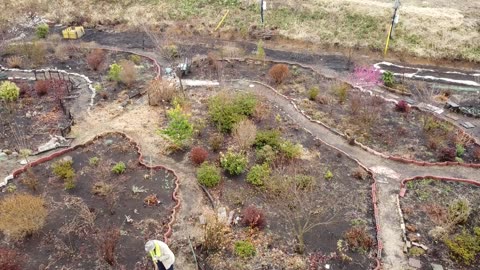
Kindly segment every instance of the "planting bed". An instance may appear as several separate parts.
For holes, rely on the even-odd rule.
[[[40,164],[21,174],[8,185],[0,195],[1,200],[20,194],[30,194],[44,198],[48,213],[43,228],[34,234],[16,242],[8,240],[6,234],[1,234],[3,240],[0,246],[17,251],[23,255],[24,269],[38,269],[41,264],[47,268],[76,269],[146,269],[147,259],[143,251],[146,238],[161,238],[169,221],[169,215],[174,203],[172,198],[175,176],[170,172],[160,169],[151,170],[138,163],[139,154],[133,144],[122,136],[114,134],[103,137],[52,160]],[[71,159],[74,172],[73,186],[68,184],[67,177],[61,177],[59,172],[53,173],[55,167],[61,162],[67,162]],[[145,200],[150,194],[157,198],[158,202]],[[119,162],[125,163],[125,171],[121,173]],[[31,183],[34,179],[38,181],[36,185]],[[115,174],[114,167],[118,170]]]
[[[71,120],[68,110],[60,102],[59,97],[65,96],[65,93],[55,92],[52,88],[48,94],[40,95],[34,88],[34,83],[29,81],[14,81],[20,89],[20,95],[19,99],[12,103],[8,104],[3,103],[0,107],[0,148],[15,151],[19,151],[23,149],[29,149],[33,152],[36,152],[38,146],[48,141],[51,135],[67,135],[63,133],[68,132],[71,124]],[[66,91],[66,88],[62,88],[61,91]]]
[[[223,169],[219,185],[209,190],[218,207],[225,207],[228,211],[233,210],[240,219],[245,216],[242,212],[251,205],[264,213],[266,222],[263,230],[251,229],[242,225],[241,221],[231,228],[226,229],[227,238],[219,251],[208,250],[206,243],[197,248],[207,269],[251,269],[255,266],[262,265],[267,269],[276,269],[281,266],[287,269],[306,269],[306,265],[311,263],[320,265],[329,264],[335,269],[374,269],[376,245],[371,196],[372,179],[353,161],[316,140],[273,105],[264,100],[258,100],[252,119],[256,127],[257,133],[267,130],[277,130],[282,140],[300,144],[302,148],[301,154],[298,158],[288,159],[277,152],[275,160],[270,164],[271,176],[269,182],[262,186],[255,186],[247,182],[247,176],[255,164],[262,164],[254,145],[241,151],[233,135],[226,134],[222,135],[209,120],[207,104],[209,98],[217,94],[217,90],[196,88],[191,91],[189,108],[194,123],[203,123],[199,132],[195,138],[193,145],[208,149],[208,162],[221,166],[223,157],[231,148],[236,153],[245,153],[248,163],[246,172],[234,176]],[[299,188],[296,199],[288,198],[281,195],[272,197],[276,187],[293,178],[297,180],[302,179],[304,188]],[[305,247],[304,254],[294,255],[299,249],[297,234],[291,224],[297,222],[304,222],[310,217],[312,222],[326,222],[305,232],[303,236]],[[234,243],[241,240],[251,241],[256,249],[256,255],[248,262],[235,255]],[[364,249],[351,247],[346,240],[345,233],[355,227],[365,233],[368,248]],[[212,149],[212,137],[222,137],[224,142],[218,149]],[[300,208],[310,213],[294,219],[287,218],[302,212]],[[319,218],[311,213],[321,213]],[[235,89],[229,89],[228,93],[234,93]],[[183,155],[184,160],[190,155]],[[222,231],[221,226],[217,230]]]
[[[209,59],[194,64],[193,77],[201,79],[218,79],[222,80],[246,78],[252,80],[262,81],[269,80],[271,85],[283,94],[294,99],[297,105],[309,116],[324,123],[333,128],[380,152],[391,155],[395,155],[410,159],[433,162],[444,161],[455,161],[471,163],[480,163],[480,146],[476,145],[457,128],[448,122],[437,118],[434,115],[404,106],[406,110],[386,101],[379,97],[363,93],[335,80],[326,78],[310,70],[295,66],[288,66],[290,75],[286,78],[284,83],[276,85],[268,74],[272,64],[267,62],[249,60],[245,61],[213,61]]]
[[[446,269],[456,269],[460,270],[477,269],[480,264],[480,190],[477,186],[461,183],[425,179],[407,183],[407,192],[405,197],[401,199],[401,206],[407,230],[407,238],[411,241],[424,245],[428,248],[427,252],[418,247],[409,248],[409,257],[415,257],[421,260],[425,269],[429,269],[431,263],[440,264]],[[468,207],[459,207],[461,201],[468,201]],[[470,214],[460,214],[466,212]]]

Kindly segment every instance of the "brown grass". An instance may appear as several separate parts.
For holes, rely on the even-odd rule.
[[[12,240],[20,240],[29,235],[39,231],[44,225],[48,212],[45,206],[45,201],[43,198],[26,194],[17,194],[6,197],[0,203],[0,230]]]
[[[92,70],[97,71],[101,68],[105,60],[106,56],[105,51],[102,49],[94,49],[94,50],[90,52],[87,56],[87,62],[89,66]]]
[[[129,60],[124,60],[120,62],[120,67],[121,65],[122,69],[120,73],[120,78],[121,82],[130,87],[134,84],[137,78],[137,71],[133,62]]]
[[[167,81],[163,81],[159,79],[155,79],[151,81],[150,81],[147,87],[148,97],[149,101],[149,105],[153,106],[157,106],[161,104],[163,102],[169,102],[174,98],[176,94],[176,90],[175,87],[172,82]]]
[[[283,64],[276,64],[269,70],[269,74],[270,78],[275,82],[273,83],[279,84],[283,83],[288,76],[289,74],[289,69],[287,65]]]
[[[18,56],[12,56],[8,58],[7,59],[7,66],[10,68],[21,68],[23,65],[23,61],[22,57]]]
[[[235,125],[233,129],[233,138],[236,143],[240,148],[240,149],[245,150],[252,146],[252,145],[255,140],[256,133],[257,129],[255,124],[250,120],[249,119],[245,119]]]

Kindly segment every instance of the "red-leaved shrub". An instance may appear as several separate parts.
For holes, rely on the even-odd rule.
[[[43,96],[47,94],[49,90],[50,86],[50,82],[47,80],[37,80],[35,83],[34,87],[36,92],[39,96]]]
[[[13,250],[4,248],[0,248],[0,269],[5,270],[20,270],[22,269],[21,264],[22,259],[19,253]]]
[[[408,103],[404,100],[400,100],[396,105],[395,107],[397,111],[407,113],[410,111],[410,107]]]
[[[262,229],[265,227],[266,223],[266,219],[264,213],[259,209],[254,206],[248,206],[243,212],[243,216],[242,223],[246,226],[250,226],[251,228],[255,228]]]
[[[456,155],[456,149],[451,147],[446,147],[442,149],[441,149],[438,157],[440,161],[455,161]]]
[[[287,65],[283,64],[276,64],[269,70],[269,74],[270,76],[276,84],[280,84],[288,77],[289,73],[289,69]]]
[[[204,147],[199,146],[192,148],[192,149],[190,153],[190,158],[192,162],[196,165],[199,165],[203,163],[208,157],[208,151],[203,148]]]
[[[104,50],[100,49],[94,49],[87,57],[87,62],[91,69],[95,71],[97,71],[101,66],[105,60],[105,54]]]
[[[368,234],[365,227],[361,226],[355,226],[350,229],[345,233],[345,237],[346,241],[350,248],[354,249],[355,250],[361,250],[366,252],[372,247],[374,242],[373,241],[372,237]]]

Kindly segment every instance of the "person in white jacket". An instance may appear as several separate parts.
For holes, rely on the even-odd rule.
[[[159,240],[148,240],[145,245],[145,250],[149,255],[152,258],[155,270],[174,270],[174,265],[175,257],[173,253],[169,248],[167,244]]]

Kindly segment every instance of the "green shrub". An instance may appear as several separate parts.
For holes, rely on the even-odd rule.
[[[37,25],[36,32],[36,36],[39,38],[46,38],[49,32],[49,26],[46,24],[42,24],[38,26]]]
[[[346,101],[348,94],[349,87],[348,84],[344,83],[337,83],[332,86],[334,94],[336,95],[339,103],[343,103]]]
[[[265,163],[261,165],[254,165],[250,170],[247,176],[247,182],[254,185],[259,186],[263,186],[264,182],[268,180],[270,176],[271,171],[269,165]]]
[[[120,75],[122,71],[122,69],[121,65],[117,64],[118,63],[114,63],[110,65],[108,75],[108,79],[112,81],[119,82],[121,81],[121,77]]]
[[[52,167],[53,171],[53,174],[60,178],[64,180],[67,180],[74,179],[75,175],[75,171],[72,166],[73,165],[73,161],[69,160],[61,160],[56,162],[55,162]]]
[[[120,161],[120,162],[117,163],[113,166],[111,171],[116,174],[121,174],[125,172],[126,171],[126,167],[125,163]]]
[[[277,153],[270,145],[266,145],[261,148],[256,150],[256,158],[258,163],[264,163],[271,164],[276,158]]]
[[[133,54],[129,56],[130,61],[132,61],[135,65],[139,65],[141,62],[141,56]]]
[[[392,72],[388,71],[387,71],[382,74],[382,79],[385,86],[389,87],[393,87],[395,81],[394,78],[394,74]]]
[[[453,258],[459,262],[462,262],[469,265],[473,262],[480,251],[480,228],[475,226],[474,230],[474,234],[470,234],[465,230],[462,231],[462,233],[456,235],[452,238],[448,238],[444,240],[444,244],[445,243],[449,249],[451,253]]]
[[[236,153],[231,150],[230,150],[225,154],[221,153],[220,161],[222,168],[224,168],[229,174],[234,175],[238,175],[244,172],[247,166],[248,162],[247,158],[244,154],[240,153]]]
[[[247,258],[252,257],[256,255],[256,249],[254,245],[251,242],[247,241],[239,241],[235,242],[235,249],[234,247],[235,253],[236,255],[243,258]]]
[[[0,99],[6,102],[12,102],[17,100],[19,96],[20,92],[20,90],[18,86],[14,83],[9,81],[4,81],[0,86]]]
[[[456,147],[456,156],[458,157],[462,157],[464,155],[465,151],[465,149],[463,145],[461,144],[457,144]]]
[[[167,111],[167,117],[169,118],[169,122],[168,127],[160,131],[160,133],[166,135],[175,145],[175,146],[180,148],[186,145],[188,141],[193,137],[194,131],[193,124],[189,120],[189,116],[182,111],[181,107],[177,104],[175,107]]]
[[[69,190],[71,190],[75,188],[76,186],[76,182],[73,178],[69,178],[64,180],[64,189],[68,191]]]
[[[100,160],[98,157],[92,157],[90,158],[89,159],[89,165],[93,166],[97,166]]]
[[[280,144],[280,151],[283,155],[285,157],[288,159],[293,159],[298,158],[301,156],[302,152],[302,146],[299,144],[295,144],[289,141],[284,141],[284,142]]]
[[[317,95],[318,97],[319,92],[320,92],[318,87],[313,87],[309,89],[308,94],[308,98],[313,101],[316,100]]]
[[[276,150],[280,148],[281,142],[280,132],[277,130],[262,130],[264,131],[259,131],[257,132],[254,144],[257,149],[263,148],[264,146],[268,145],[272,147],[272,149]]]
[[[312,176],[303,174],[298,174],[297,176],[296,174],[294,179],[298,188],[302,190],[306,190],[309,189],[314,186],[315,182],[314,183],[314,179]]]
[[[208,103],[209,116],[220,132],[229,133],[233,129],[234,125],[246,117],[250,116],[254,113],[257,102],[256,98],[253,94],[247,93],[242,93],[230,94],[223,92],[211,98]]]
[[[197,178],[200,184],[201,184],[207,187],[212,187],[217,186],[221,179],[220,171],[219,168],[214,165],[209,163],[210,162],[204,162],[197,170]]]
[[[324,175],[324,177],[327,181],[328,180],[332,179],[334,175],[333,174],[328,168]]]
[[[464,199],[460,199],[460,200],[455,201],[449,205],[448,210],[448,220],[452,225],[461,224],[465,223],[467,221],[470,214],[471,210],[468,200]]]
[[[409,251],[409,256],[416,257],[420,256],[424,254],[425,254],[425,252],[422,248],[416,247],[412,247]]]

